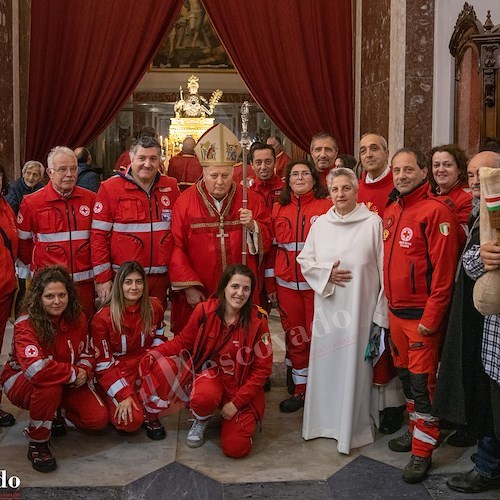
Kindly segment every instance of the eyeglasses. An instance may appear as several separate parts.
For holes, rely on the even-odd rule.
[[[52,168],[53,172],[63,175],[66,175],[68,172],[72,174],[76,174],[78,170],[78,167],[72,167],[68,168],[63,168],[53,169]]]
[[[305,178],[307,178],[311,176],[312,175],[311,172],[307,171],[302,171],[304,172],[292,172],[290,175],[290,177],[295,179],[300,177]]]

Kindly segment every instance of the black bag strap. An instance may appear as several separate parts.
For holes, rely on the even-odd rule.
[[[13,253],[11,241],[8,238],[4,230],[0,227],[0,233],[4,241],[4,244],[7,249],[8,249],[12,259],[13,264],[15,261]]]

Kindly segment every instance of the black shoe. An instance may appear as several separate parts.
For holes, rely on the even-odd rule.
[[[473,453],[470,458],[473,463],[475,464],[477,461],[478,455],[477,451],[476,453]]]
[[[477,470],[474,469],[466,473],[453,477],[446,482],[447,486],[454,491],[466,493],[477,493],[489,490],[500,488],[500,477],[494,478],[489,478],[479,473]]]
[[[459,429],[447,439],[447,444],[453,447],[468,447],[472,446],[476,444],[477,440],[470,435],[465,429]]]
[[[60,437],[66,435],[67,431],[65,423],[64,418],[60,417],[54,417],[52,421],[51,434],[52,436],[56,437]]]
[[[400,407],[390,407],[386,408],[380,413],[380,417],[379,432],[386,435],[395,433],[401,428],[403,423],[404,417],[405,406]]]
[[[398,452],[407,452],[411,451],[412,447],[412,434],[410,431],[406,431],[405,433],[398,437],[393,439],[388,442],[388,446],[391,451]]]
[[[294,412],[298,410],[304,406],[304,397],[305,397],[303,393],[298,393],[285,400],[281,401],[279,407],[281,412],[290,413]]]
[[[269,392],[271,389],[271,381],[270,377],[268,377],[264,385],[264,390],[265,392]]]
[[[32,463],[33,468],[37,471],[43,473],[52,471],[56,469],[57,465],[56,461],[51,452],[49,448],[49,441],[43,442],[29,442],[28,458]]]
[[[158,419],[154,420],[146,421],[141,425],[146,431],[147,436],[152,440],[161,440],[166,438],[166,431],[165,429]]]
[[[0,427],[9,427],[14,425],[15,423],[15,419],[13,415],[4,411],[0,408]]]
[[[288,394],[292,395],[293,396],[295,392],[295,385],[293,381],[292,372],[292,367],[288,366],[287,365],[286,382]]]
[[[405,482],[414,484],[422,481],[426,476],[429,469],[431,465],[431,457],[427,458],[414,455],[411,455],[410,459],[408,463],[405,467],[402,474],[402,478]]]

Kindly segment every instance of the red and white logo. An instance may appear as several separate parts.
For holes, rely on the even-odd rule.
[[[81,205],[79,209],[79,211],[83,216],[88,217],[90,214],[90,209],[89,207],[85,205]]]
[[[403,242],[408,242],[412,239],[413,235],[413,232],[411,228],[407,227],[406,227],[402,229],[400,237]]]
[[[168,196],[165,195],[161,197],[161,203],[165,206],[167,207],[170,206],[170,200]]]
[[[314,224],[319,217],[319,215],[315,215],[310,218],[310,223],[311,225]]]
[[[17,219],[17,223],[20,224],[22,224],[23,220],[24,220],[22,214],[20,213],[18,213]]]
[[[33,345],[27,345],[25,349],[25,356],[30,358],[33,357],[37,357],[39,353],[37,346]]]
[[[400,234],[400,239],[399,243],[400,247],[405,248],[410,248],[412,244],[411,240],[413,236],[413,231],[410,227],[406,227],[404,228],[403,228]]]
[[[96,214],[101,212],[103,208],[103,204],[100,202],[96,202],[93,209],[94,213],[96,213]]]

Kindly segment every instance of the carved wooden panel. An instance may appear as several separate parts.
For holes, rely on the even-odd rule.
[[[489,10],[484,26],[477,18],[473,6],[466,2],[463,9],[458,18],[449,46],[450,52],[455,59],[455,106],[454,141],[469,154],[475,153],[486,137],[500,137],[500,25],[495,26],[491,19]]]

